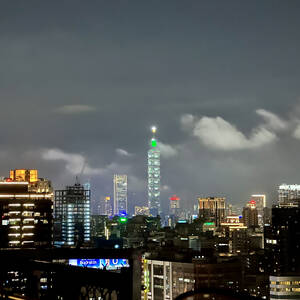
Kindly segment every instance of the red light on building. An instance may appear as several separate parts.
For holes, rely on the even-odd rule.
[[[247,205],[249,207],[253,209],[257,208],[256,207],[256,201],[254,200],[250,200]]]
[[[170,197],[170,200],[173,201],[178,201],[181,199],[176,195],[174,195]]]

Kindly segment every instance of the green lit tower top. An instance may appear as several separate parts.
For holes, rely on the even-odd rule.
[[[154,125],[151,129],[153,134],[152,138],[150,142],[150,148],[148,151],[148,203],[150,215],[155,216],[159,215],[161,213],[160,196],[160,152],[158,148],[157,140],[155,136],[157,129]]]

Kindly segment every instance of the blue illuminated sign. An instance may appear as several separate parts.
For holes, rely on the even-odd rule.
[[[187,220],[178,220],[178,223],[182,223],[183,224],[187,223]]]
[[[111,270],[116,270],[125,267],[129,267],[129,263],[127,259],[69,259],[69,265],[82,267],[93,268]]]

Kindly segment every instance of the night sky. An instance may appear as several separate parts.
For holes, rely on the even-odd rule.
[[[112,178],[114,173],[128,174],[129,206],[146,204],[146,159],[151,125],[157,125],[161,151],[162,201],[166,209],[170,195],[176,194],[182,198],[182,206],[189,209],[195,203],[197,195],[210,196],[225,195],[230,203],[243,205],[253,193],[267,193],[269,205],[276,200],[276,190],[279,183],[300,183],[299,159],[300,143],[300,33],[300,1],[257,0],[245,1],[154,0],[120,1],[113,0],[69,1],[2,0],[0,4],[0,97],[1,101],[0,120],[0,175],[8,176],[10,168],[38,168],[40,176],[51,179],[56,189],[73,183],[85,164],[81,181],[90,180],[94,201],[112,193]]]

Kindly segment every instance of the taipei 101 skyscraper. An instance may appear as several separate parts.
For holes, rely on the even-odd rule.
[[[148,151],[148,203],[149,211],[151,216],[155,216],[160,215],[161,211],[160,198],[160,151],[158,148],[157,139],[156,141],[155,135],[157,128],[153,126],[151,129],[153,135],[150,144],[150,148]]]

